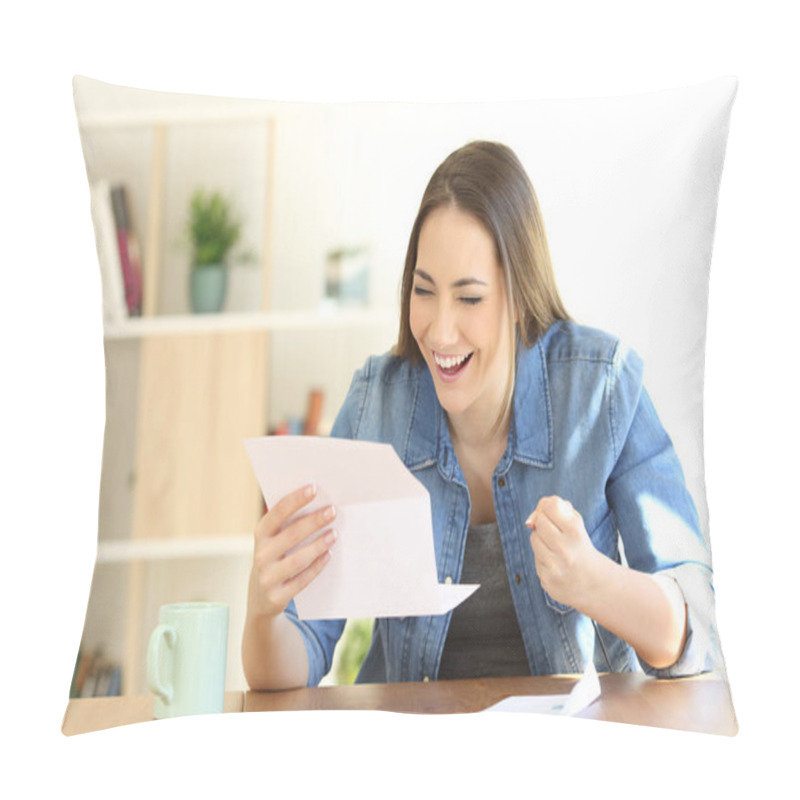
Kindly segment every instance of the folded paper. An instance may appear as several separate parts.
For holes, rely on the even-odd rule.
[[[560,716],[573,716],[581,712],[594,702],[602,694],[598,676],[593,662],[589,661],[582,676],[574,686],[569,694],[555,695],[511,696],[489,707],[486,711],[496,711],[549,714]]]
[[[244,442],[268,509],[274,506],[283,496],[310,483],[316,485],[316,498],[297,515],[304,515],[331,504],[337,509],[333,525],[339,538],[331,551],[331,560],[317,578],[294,598],[300,619],[365,618],[443,614],[468,598],[479,585],[439,584],[437,576],[429,493],[401,461],[390,444],[305,436],[273,436],[248,439]]]

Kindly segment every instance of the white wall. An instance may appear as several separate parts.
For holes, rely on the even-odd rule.
[[[277,180],[274,248],[273,301],[276,308],[314,308],[322,290],[325,253],[337,245],[367,243],[373,252],[372,301],[379,306],[395,303],[411,225],[430,174],[451,151],[471,140],[485,138],[505,142],[517,152],[535,185],[547,226],[556,274],[568,309],[578,321],[618,334],[645,359],[646,383],[681,457],[704,524],[707,528],[701,435],[704,340],[710,233],[714,223],[715,181],[722,164],[705,105],[718,102],[714,84],[691,90],[591,102],[436,104],[385,103],[295,106],[278,121]],[[316,333],[275,336],[271,404],[273,420],[302,405],[310,383],[326,386],[326,415],[334,416],[354,369],[369,352],[380,352],[391,344],[396,328],[390,324],[381,332],[327,338]],[[699,163],[708,174],[694,174]]]

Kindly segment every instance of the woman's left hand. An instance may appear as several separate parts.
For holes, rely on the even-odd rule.
[[[602,555],[593,545],[585,528],[582,517],[570,502],[557,496],[543,497],[526,522],[531,531],[530,540],[534,555],[536,570],[543,588],[553,600],[580,610],[583,603],[581,599],[591,592],[592,580]]]

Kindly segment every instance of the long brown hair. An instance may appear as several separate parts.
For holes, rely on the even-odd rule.
[[[410,327],[410,304],[420,231],[429,214],[437,208],[452,205],[478,219],[493,238],[497,257],[505,276],[509,307],[510,341],[513,349],[517,338],[513,329],[516,319],[520,341],[528,348],[556,321],[569,319],[558,292],[541,212],[532,183],[515,153],[507,145],[485,141],[475,141],[463,146],[448,156],[433,174],[424,193],[411,233],[406,256],[402,284],[400,328],[394,353],[415,363],[422,357]],[[509,377],[504,412],[509,407],[513,390],[515,355],[511,352],[512,371]]]

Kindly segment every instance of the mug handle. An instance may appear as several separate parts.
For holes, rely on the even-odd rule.
[[[161,645],[165,638],[170,650],[176,641],[176,632],[174,628],[165,624],[160,624],[153,630],[149,642],[147,656],[147,677],[150,690],[161,698],[167,704],[171,703],[173,695],[173,686],[163,686],[159,675],[158,666],[160,661]]]

